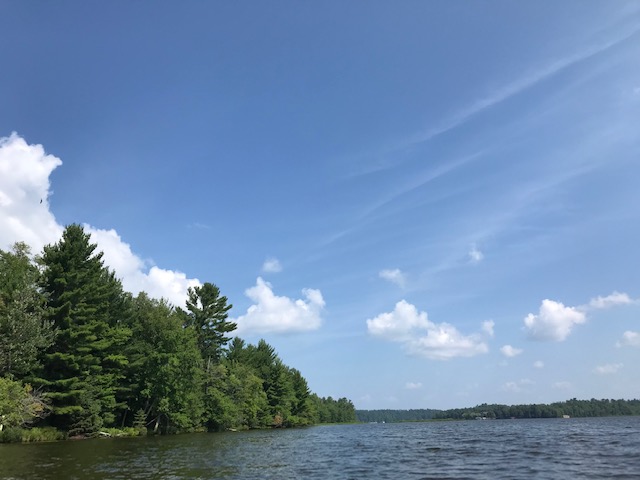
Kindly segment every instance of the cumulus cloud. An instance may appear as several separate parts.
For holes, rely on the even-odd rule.
[[[482,329],[488,336],[493,337],[494,335],[494,328],[495,324],[493,320],[489,320],[482,323]]]
[[[586,321],[585,313],[573,307],[566,307],[562,303],[547,299],[543,300],[537,315],[531,313],[526,316],[524,320],[525,328],[530,338],[538,340],[544,340],[561,341],[565,340],[572,330],[575,325],[581,324]]]
[[[63,229],[56,221],[48,206],[48,200],[50,193],[50,174],[63,163],[59,158],[46,153],[42,145],[28,145],[26,141],[14,132],[8,137],[0,138],[0,248],[6,249],[19,240],[27,243],[35,253],[41,251],[44,245],[56,242],[61,236]]]
[[[322,322],[321,313],[326,303],[319,289],[303,289],[302,292],[306,300],[300,299],[294,300],[288,297],[275,295],[271,284],[258,277],[255,285],[245,291],[246,296],[254,302],[248,309],[245,315],[232,319],[238,326],[237,333],[284,333],[309,331],[318,329]]]
[[[418,382],[407,382],[405,386],[406,389],[411,390],[416,390],[422,388],[422,383]]]
[[[601,309],[610,308],[615,306],[629,304],[633,303],[630,297],[625,293],[621,293],[614,291],[613,293],[605,297],[599,296],[595,298],[591,299],[588,305],[594,309]]]
[[[627,346],[636,347],[640,347],[640,332],[629,331],[625,331],[621,340],[615,344],[618,347]]]
[[[534,368],[538,368],[539,369],[544,368],[544,362],[539,360],[533,363]]]
[[[379,277],[384,279],[401,287],[404,287],[406,282],[406,278],[403,272],[399,269],[386,269],[379,272]]]
[[[525,329],[531,339],[541,340],[562,341],[566,339],[576,325],[586,323],[586,315],[592,310],[597,310],[611,308],[616,306],[637,303],[626,294],[615,291],[611,294],[606,296],[599,296],[591,299],[588,304],[575,307],[566,306],[559,302],[547,299],[543,300],[538,314],[529,313],[524,319]]]
[[[618,363],[616,364],[607,364],[599,366],[598,366],[594,369],[594,373],[601,375],[611,375],[616,373],[623,367],[623,363]]]
[[[282,271],[282,267],[278,259],[273,257],[271,258],[266,259],[262,267],[262,271],[266,273],[278,273]]]
[[[383,313],[366,321],[369,334],[391,341],[401,343],[407,352],[411,354],[439,360],[445,360],[456,357],[468,357],[487,352],[488,348],[482,334],[463,335],[452,325],[445,323],[435,324],[429,320],[426,312],[419,312],[415,306],[401,299],[395,306],[394,311]]]
[[[477,263],[481,262],[484,258],[484,254],[479,250],[475,244],[472,244],[468,253],[469,259],[471,263]]]
[[[48,199],[51,193],[49,176],[62,162],[59,158],[46,153],[42,145],[30,145],[18,135],[14,133],[8,137],[0,139],[0,248],[6,249],[18,241],[23,241],[31,247],[34,253],[40,252],[44,245],[58,242],[62,234],[64,227],[58,224],[53,214],[49,209]],[[201,284],[197,279],[190,279],[182,272],[163,269],[146,263],[132,251],[130,245],[123,241],[114,229],[99,229],[85,224],[84,229],[98,246],[98,250],[104,253],[103,257],[105,264],[114,271],[126,290],[136,294],[143,290],[153,297],[164,297],[179,307],[185,304],[187,287]]]
[[[501,353],[507,357],[514,357],[522,353],[523,351],[522,349],[514,348],[513,346],[509,345],[504,345],[504,346],[500,348]]]

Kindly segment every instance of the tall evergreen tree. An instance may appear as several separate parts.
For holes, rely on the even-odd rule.
[[[42,383],[47,389],[54,409],[50,418],[52,424],[73,434],[97,431],[103,424],[112,424],[115,418],[117,384],[127,360],[121,351],[131,332],[115,314],[113,301],[123,295],[121,284],[103,264],[102,253],[95,253],[96,245],[90,243],[90,237],[81,226],[74,224],[66,228],[60,242],[44,247],[42,286],[47,295],[50,318],[58,332],[55,342],[45,356]]]
[[[198,345],[207,369],[211,368],[211,364],[219,361],[222,355],[224,346],[232,339],[226,335],[237,328],[237,323],[227,321],[228,311],[232,308],[232,304],[227,304],[227,296],[220,296],[219,288],[215,285],[207,282],[200,287],[189,287],[186,304],[188,312],[185,319],[185,325],[195,329],[198,341]]]

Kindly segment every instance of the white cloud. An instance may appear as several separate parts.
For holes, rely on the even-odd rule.
[[[426,312],[418,312],[415,306],[403,300],[397,303],[393,312],[383,313],[367,321],[368,330],[370,334],[381,337],[393,341],[410,341],[417,330],[425,329],[429,329],[432,324],[428,319]]]
[[[405,276],[400,269],[387,269],[379,271],[379,277],[384,279],[401,287],[405,287],[406,280]]]
[[[475,244],[473,244],[470,249],[468,253],[469,258],[472,264],[473,263],[478,263],[482,261],[484,257],[484,254],[477,248]]]
[[[599,296],[590,300],[589,307],[596,309],[603,309],[621,305],[629,304],[634,303],[626,293],[621,293],[614,291],[613,293],[605,297]]]
[[[491,337],[495,336],[494,335],[494,328],[495,324],[493,320],[489,320],[482,323],[482,330],[488,335]]]
[[[262,267],[262,271],[266,273],[278,273],[282,271],[282,267],[278,259],[273,257],[271,258],[266,259]]]
[[[407,382],[405,386],[406,389],[410,390],[414,390],[422,388],[422,383],[418,382]]]
[[[50,176],[54,169],[61,165],[63,161],[52,155],[46,154],[42,145],[30,145],[14,132],[9,138],[0,138],[0,248],[6,249],[18,241],[23,241],[30,245],[34,253],[39,253],[44,245],[58,242],[65,228],[56,222],[54,215],[49,209],[48,198],[50,194]],[[153,265],[149,270],[144,261],[132,252],[130,245],[124,242],[114,229],[104,230],[85,224],[84,228],[98,246],[98,250],[103,251],[105,264],[116,272],[116,276],[120,278],[125,289],[135,294],[143,290],[153,297],[163,297],[178,306],[184,306],[187,288],[201,283],[196,279],[190,279],[182,272],[163,269]]]
[[[510,345],[504,345],[504,346],[500,348],[501,353],[507,357],[514,357],[522,353],[524,351],[521,349],[515,348]]]
[[[15,242],[22,241],[30,245],[34,253],[39,253],[44,245],[56,242],[61,236],[63,229],[56,221],[48,206],[48,199],[50,192],[50,175],[62,163],[60,159],[46,153],[41,145],[28,145],[26,141],[13,132],[9,137],[0,138],[0,248],[7,249]]]
[[[625,331],[621,340],[615,344],[618,347],[627,346],[636,347],[640,347],[640,332],[629,331]]]
[[[622,362],[615,364],[607,364],[599,366],[598,366],[594,369],[594,373],[602,375],[609,375],[617,373],[623,366]]]
[[[534,385],[534,382],[528,379],[522,379],[517,381],[510,381],[505,383],[502,388],[507,391],[517,393],[524,391],[528,387]]]
[[[525,328],[530,338],[538,340],[543,340],[562,341],[566,339],[575,325],[584,323],[587,320],[585,314],[573,307],[566,307],[561,303],[546,299],[542,301],[538,315],[530,313],[524,320]]]
[[[302,292],[306,300],[299,299],[295,300],[285,296],[278,296],[273,293],[271,284],[258,277],[255,285],[245,291],[246,296],[256,303],[249,307],[245,315],[232,319],[238,326],[238,333],[281,333],[309,331],[318,329],[322,324],[321,312],[325,305],[321,292],[315,289],[303,289]]]
[[[544,362],[539,360],[533,363],[534,368],[538,368],[539,369],[544,368]]]
[[[418,312],[415,306],[401,299],[396,305],[392,312],[383,313],[367,321],[368,332],[372,335],[391,341],[402,343],[405,349],[411,354],[422,356],[432,359],[444,360],[456,357],[468,357],[487,352],[488,348],[482,335],[476,334],[466,336],[460,333],[455,327],[446,323],[436,324],[428,320],[427,312]]]

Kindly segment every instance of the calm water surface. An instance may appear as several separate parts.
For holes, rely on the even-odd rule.
[[[640,479],[640,417],[613,418],[483,421],[323,426],[301,429],[123,439],[107,439],[24,445],[0,445],[0,478],[5,479],[214,479],[392,479],[591,479],[595,478]]]

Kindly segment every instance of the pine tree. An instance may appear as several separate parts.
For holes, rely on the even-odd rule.
[[[220,289],[216,285],[206,282],[200,287],[188,288],[188,298],[186,304],[188,312],[185,317],[185,325],[195,329],[198,340],[198,345],[207,369],[211,367],[211,364],[219,361],[222,355],[224,346],[232,339],[225,335],[238,328],[235,323],[227,321],[228,311],[232,308],[231,304],[227,305],[227,296],[220,296]]]
[[[117,316],[118,312],[113,302],[124,295],[119,280],[103,265],[102,253],[95,253],[96,245],[90,243],[90,237],[81,226],[73,224],[66,228],[60,242],[44,247],[42,286],[47,295],[50,319],[57,330],[55,342],[45,356],[42,383],[48,391],[48,397],[52,400],[53,410],[50,420],[53,425],[76,434],[95,432],[104,425],[112,424],[115,418],[117,384],[127,360],[120,350],[130,336],[130,331]]]

